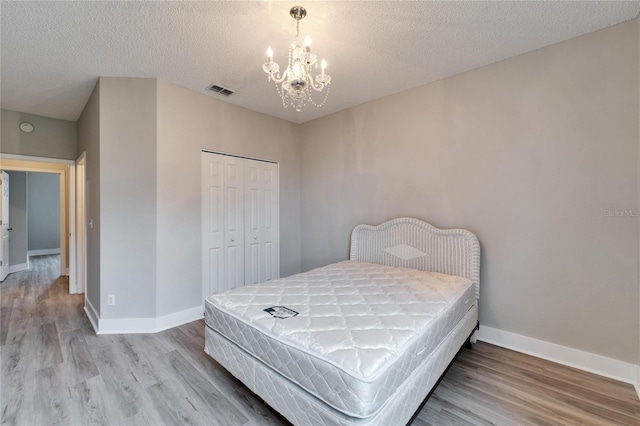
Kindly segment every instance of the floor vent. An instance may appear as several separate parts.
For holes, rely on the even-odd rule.
[[[227,97],[235,93],[233,91],[218,85],[214,84],[213,84],[208,87],[207,86],[207,90],[214,92]]]

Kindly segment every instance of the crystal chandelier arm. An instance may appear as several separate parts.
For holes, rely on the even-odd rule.
[[[316,83],[314,80],[312,75],[310,73],[308,76],[310,85],[315,91],[320,92],[325,88],[325,85],[321,83]]]
[[[279,73],[280,72],[271,72],[270,75],[272,79],[275,83],[281,83],[286,79],[287,75],[286,71],[281,77]]]
[[[270,61],[264,63],[262,67],[264,72],[268,74],[270,79],[274,80],[277,83],[282,83],[285,79],[288,73],[285,71],[282,76],[280,75],[279,64],[270,60]]]

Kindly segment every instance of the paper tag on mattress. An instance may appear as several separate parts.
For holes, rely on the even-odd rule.
[[[292,310],[288,308],[281,306],[275,306],[264,309],[264,311],[277,318],[284,319],[296,316],[298,315],[298,312]]]

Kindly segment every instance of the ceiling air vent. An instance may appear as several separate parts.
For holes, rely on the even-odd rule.
[[[235,93],[233,91],[218,85],[214,84],[213,84],[208,87],[207,86],[207,90],[214,92],[227,97]]]

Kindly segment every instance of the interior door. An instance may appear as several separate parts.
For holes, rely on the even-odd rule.
[[[278,164],[213,153],[201,152],[202,188],[202,269],[203,299],[210,294],[242,286],[246,284],[262,282],[279,277],[278,222]]]
[[[223,253],[224,237],[224,213],[222,200],[224,192],[223,183],[223,172],[224,166],[222,157],[214,154],[203,152],[201,160],[202,182],[202,267],[203,297],[224,290],[224,257]]]
[[[224,232],[225,284],[224,289],[230,289],[239,287],[244,285],[245,276],[244,253],[244,217],[243,213],[244,191],[244,182],[243,159],[229,156],[220,156],[223,158],[224,170],[224,199],[223,201],[225,210],[224,215]]]
[[[8,274],[9,270],[9,175],[2,170],[0,183],[1,187],[0,207],[1,227],[1,232],[2,242],[0,245],[0,281],[4,281]]]
[[[244,265],[244,220],[243,216],[244,184],[243,159],[234,157],[211,153],[203,152],[201,168],[202,172],[202,233],[203,296],[244,285],[245,270]]]
[[[245,160],[245,284],[255,284],[279,277],[278,234],[278,175],[277,164],[263,161],[251,160]]]

